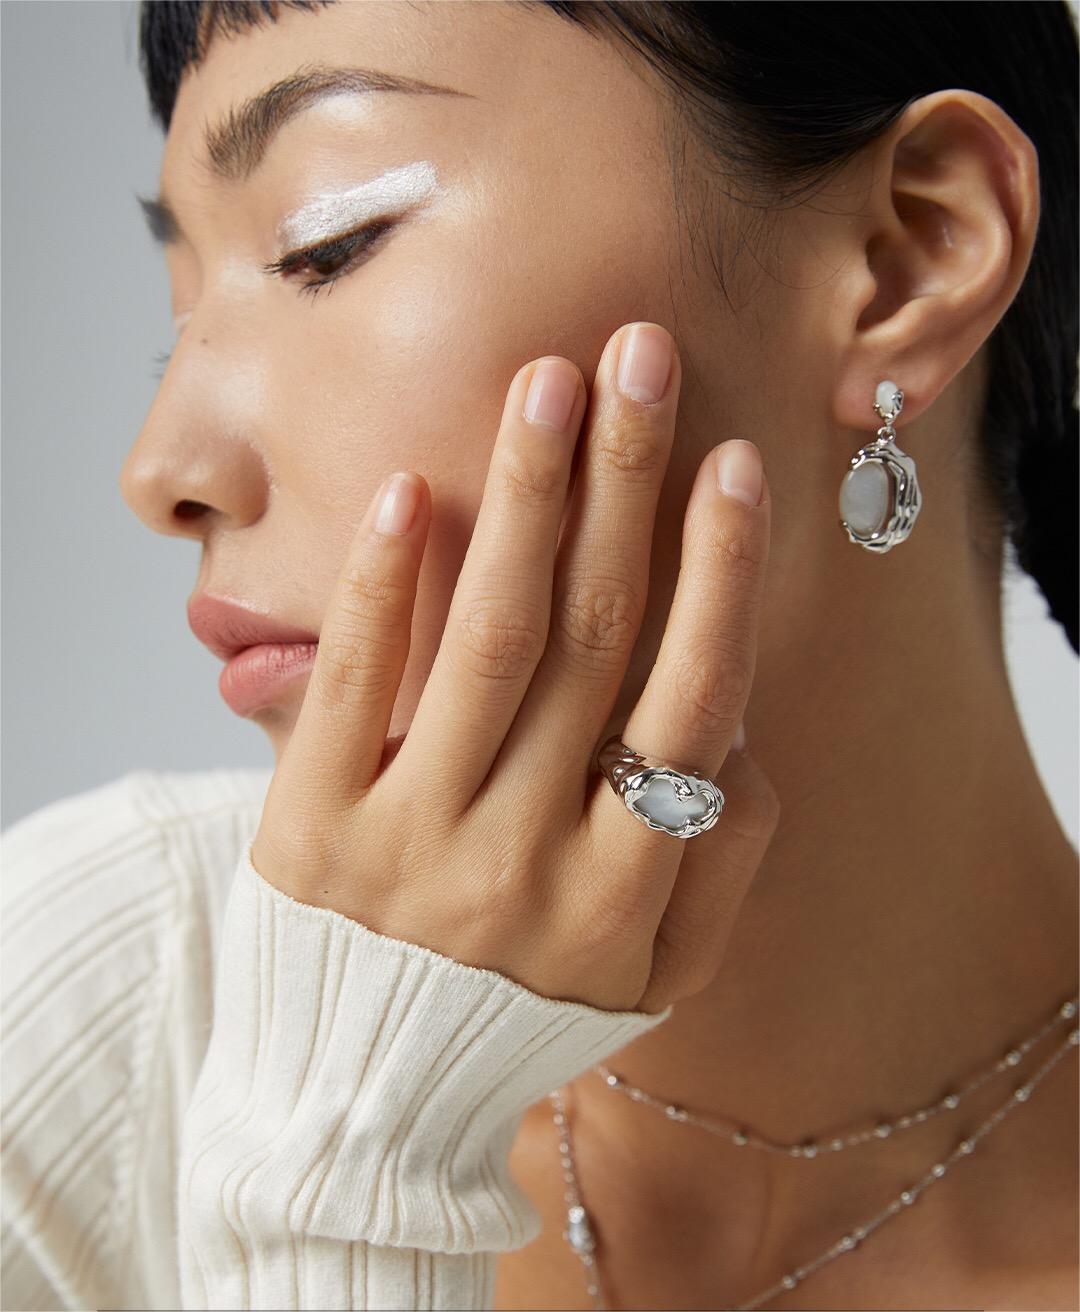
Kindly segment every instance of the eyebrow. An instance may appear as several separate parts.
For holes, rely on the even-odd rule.
[[[317,66],[290,74],[227,112],[217,125],[207,125],[204,134],[205,157],[200,161],[212,179],[233,182],[246,180],[257,169],[276,133],[293,117],[323,99],[341,93],[364,94],[385,91],[414,95],[444,95],[476,98],[467,92],[396,74],[354,66]],[[152,237],[160,245],[176,244],[184,237],[174,207],[163,193],[153,197],[137,196]]]

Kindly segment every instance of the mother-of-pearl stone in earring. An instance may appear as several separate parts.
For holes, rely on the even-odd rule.
[[[896,446],[893,422],[902,409],[903,393],[891,379],[877,385],[873,407],[883,422],[874,439],[856,451],[841,485],[839,497],[840,523],[851,541],[869,550],[884,553],[907,538],[916,519],[922,500],[913,459]]]

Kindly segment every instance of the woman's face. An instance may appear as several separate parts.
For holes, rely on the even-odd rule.
[[[390,734],[406,730],[436,651],[477,510],[507,386],[520,365],[542,354],[563,354],[578,363],[589,383],[608,337],[626,321],[654,319],[673,329],[684,359],[679,428],[656,523],[649,612],[627,685],[643,683],[658,644],[678,568],[683,511],[695,469],[715,443],[785,421],[771,381],[782,375],[792,412],[802,414],[816,381],[814,276],[761,280],[734,320],[702,241],[711,218],[689,180],[673,190],[670,131],[662,99],[637,60],[547,12],[509,4],[369,3],[281,11],[277,22],[214,39],[204,64],[185,72],[165,146],[160,185],[183,234],[165,248],[178,335],[161,387],[121,473],[123,496],[150,528],[201,540],[204,551],[194,591],[224,596],[316,634],[346,549],[377,485],[394,469],[416,469],[432,486],[433,518],[419,585],[412,647]],[[219,126],[248,98],[297,73],[358,66],[454,88],[455,94],[343,93],[311,101],[274,133],[257,163],[240,170]],[[267,274],[264,264],[357,227],[357,198],[391,225],[342,277],[314,293],[303,286],[345,262]],[[306,679],[253,715],[281,753],[303,697]],[[819,534],[841,536],[832,509],[844,459],[837,450],[821,490]],[[780,479],[768,440],[762,442],[775,498]],[[211,168],[203,133],[212,124],[217,167]]]

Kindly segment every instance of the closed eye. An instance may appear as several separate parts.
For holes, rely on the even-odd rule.
[[[300,291],[316,296],[320,287],[327,286],[345,276],[361,263],[371,250],[377,240],[396,225],[393,220],[382,218],[350,233],[343,234],[331,241],[290,253],[278,260],[263,266],[264,272],[272,276],[290,277],[299,270],[310,267],[321,273],[320,277],[303,281]],[[161,367],[151,373],[160,380],[171,357],[171,351],[157,353],[152,362]]]
[[[328,286],[349,273],[362,261],[379,237],[396,226],[393,220],[382,218],[352,232],[341,235],[329,241],[290,253],[273,262],[262,266],[268,275],[288,278],[305,269],[313,269],[319,276],[301,280],[300,292],[316,295],[321,287]]]

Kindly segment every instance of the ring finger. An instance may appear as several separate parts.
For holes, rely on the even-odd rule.
[[[719,772],[745,710],[755,671],[759,614],[769,551],[771,504],[757,446],[735,438],[714,449],[700,465],[687,507],[678,581],[658,655],[646,685],[620,736],[633,750],[662,759],[680,769],[712,776]],[[597,781],[590,813],[601,842],[627,842],[629,831],[640,844],[670,843],[670,837],[635,821],[628,832],[625,804],[603,778]]]

